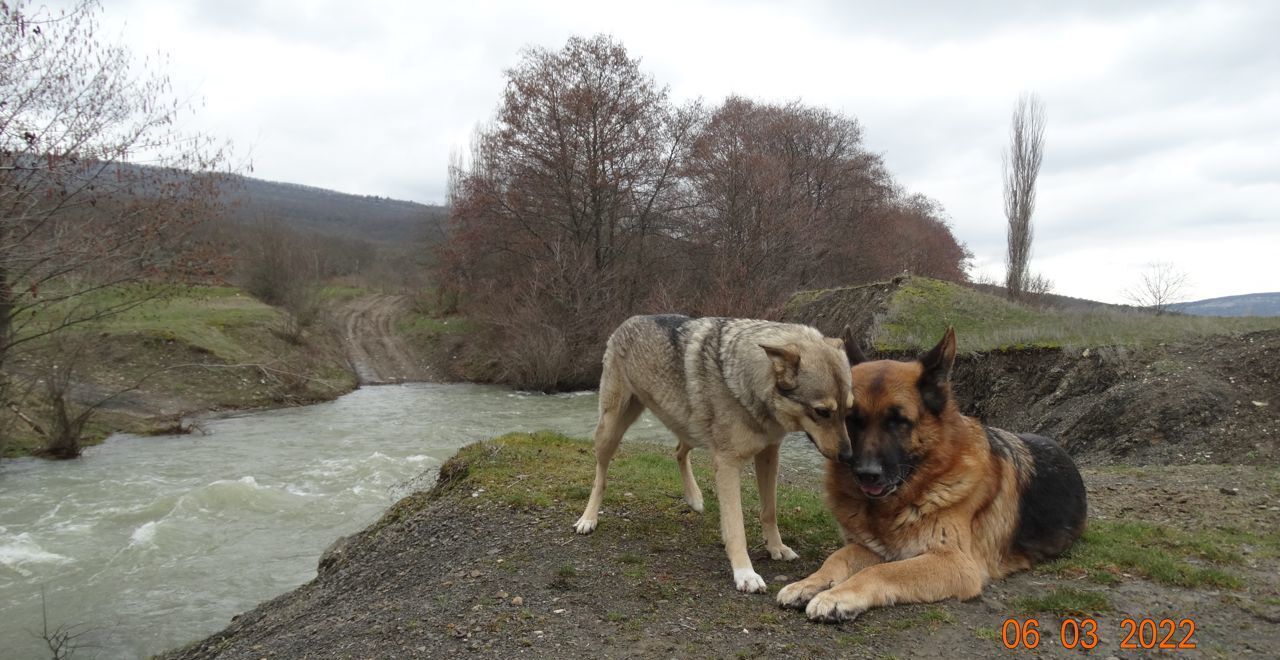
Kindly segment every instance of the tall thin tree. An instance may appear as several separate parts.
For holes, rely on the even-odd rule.
[[[1004,200],[1005,212],[1008,223],[1006,265],[1006,288],[1011,298],[1022,298],[1026,293],[1031,279],[1029,265],[1033,236],[1032,219],[1035,203],[1035,188],[1043,157],[1045,122],[1044,104],[1037,94],[1025,93],[1019,97],[1012,116],[1009,151],[1003,157]]]

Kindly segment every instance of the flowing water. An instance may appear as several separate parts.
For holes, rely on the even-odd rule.
[[[13,460],[0,464],[0,658],[49,657],[42,632],[42,599],[50,631],[61,624],[77,635],[78,658],[142,658],[203,637],[225,627],[232,616],[314,578],[317,560],[328,544],[373,522],[392,502],[414,489],[428,486],[436,468],[462,445],[508,432],[550,429],[589,438],[597,418],[595,393],[544,396],[479,385],[409,384],[363,388],[330,403],[207,420],[201,424],[209,435],[142,437],[118,435],[74,461]],[[648,413],[630,431],[625,440],[674,441]],[[783,448],[792,460],[816,464],[817,453],[790,440]]]

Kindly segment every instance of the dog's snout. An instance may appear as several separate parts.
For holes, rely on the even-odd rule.
[[[848,442],[841,444],[837,458],[840,463],[850,465],[854,463],[854,457],[851,446]]]
[[[884,471],[880,462],[872,460],[862,460],[854,468],[855,475],[860,482],[866,484],[873,484],[878,482],[884,477]]]

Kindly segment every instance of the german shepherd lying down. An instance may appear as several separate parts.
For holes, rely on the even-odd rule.
[[[767,584],[754,570],[747,550],[741,506],[740,473],[747,460],[754,460],[761,504],[760,519],[766,548],[773,560],[793,560],[799,556],[782,542],[776,520],[776,480],[780,445],[786,432],[804,431],[826,458],[850,460],[850,444],[845,419],[851,400],[849,362],[840,339],[826,338],[813,327],[756,320],[663,315],[632,317],[619,326],[607,342],[599,393],[599,419],[594,438],[597,463],[593,487],[584,512],[574,526],[579,535],[595,531],[609,464],[624,433],[647,407],[678,439],[677,457],[686,502],[694,511],[703,511],[703,498],[690,467],[688,453],[694,446],[709,449],[713,463],[723,539],[738,591],[766,592]]]
[[[1064,552],[1083,532],[1086,519],[1086,492],[1072,459],[1053,440],[1030,434],[1015,434],[984,426],[960,413],[950,391],[950,373],[955,359],[955,334],[950,327],[939,344],[915,362],[865,361],[850,342],[854,402],[847,423],[852,446],[851,461],[828,460],[826,484],[828,503],[842,528],[846,545],[829,557],[815,574],[782,588],[776,599],[784,607],[804,608],[810,620],[829,622],[849,620],[876,606],[977,597],[987,583]]]

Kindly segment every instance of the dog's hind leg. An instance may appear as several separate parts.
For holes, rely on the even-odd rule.
[[[684,492],[684,499],[693,511],[702,513],[704,509],[704,503],[702,494],[691,468],[689,454],[692,448],[683,438],[679,438],[679,443],[676,455],[682,479]]]
[[[771,444],[755,456],[756,475],[761,506],[760,515],[761,526],[767,549],[772,559],[790,561],[798,558],[797,554],[782,542],[777,522],[776,494],[779,452],[780,444]]]
[[[607,470],[623,435],[644,410],[644,405],[630,392],[618,393],[601,391],[600,417],[596,429],[594,439],[596,459],[596,471],[593,486],[586,508],[574,527],[578,534],[590,534],[597,526],[598,514],[605,491]]]

